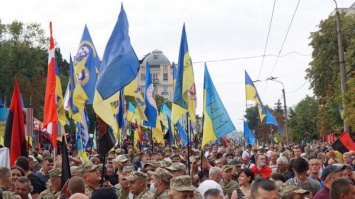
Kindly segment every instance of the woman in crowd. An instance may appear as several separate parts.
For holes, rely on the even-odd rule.
[[[24,171],[22,170],[23,169],[17,166],[13,166],[12,168],[11,166],[11,189],[10,187],[11,192],[14,192],[15,190],[15,183],[18,178],[24,176]]]
[[[249,169],[242,169],[239,174],[238,177],[238,182],[240,186],[240,188],[236,190],[234,190],[232,194],[231,199],[243,199],[243,197],[249,195],[250,193],[250,188],[252,183],[254,179],[254,172]]]

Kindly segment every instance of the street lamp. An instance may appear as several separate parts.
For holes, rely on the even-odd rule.
[[[287,144],[289,147],[289,138],[288,123],[288,118],[287,109],[286,100],[285,93],[284,84],[280,81],[275,78],[277,77],[272,77],[271,75],[271,77],[266,79],[266,80],[270,80],[282,84],[283,89],[282,90],[284,102],[285,119],[285,124],[286,136]]]

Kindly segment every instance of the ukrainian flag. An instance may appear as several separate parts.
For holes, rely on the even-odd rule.
[[[203,147],[210,142],[216,140],[236,129],[230,118],[216,90],[212,80],[210,76],[206,65],[205,64],[204,82],[203,117],[204,118],[203,125],[203,130],[202,147]]]
[[[128,85],[124,87],[124,95],[126,96],[130,96],[135,98],[136,99],[140,100],[142,103],[144,100],[144,99],[139,89],[138,84],[136,79],[133,79]]]
[[[184,113],[189,112],[189,119],[193,122],[197,122],[195,117],[196,113],[195,108],[196,110],[196,90],[195,86],[193,70],[191,58],[188,50],[188,46],[185,28],[185,23],[182,32],[182,36],[180,45],[180,49],[177,69],[176,70],[176,79],[174,93],[172,108],[172,121],[174,125]]]
[[[106,46],[101,66],[101,71],[97,81],[93,107],[96,113],[104,122],[112,127],[114,133],[118,133],[118,126],[117,121],[111,110],[111,102],[117,101],[118,97],[117,93],[133,80],[137,76],[139,69],[139,61],[130,42],[130,38],[128,34],[129,25],[125,11],[122,4],[120,13],[116,24]]]
[[[262,122],[264,119],[266,115],[264,109],[264,107],[259,96],[255,86],[253,82],[249,76],[246,70],[245,72],[245,78],[246,96],[246,100],[250,100],[255,102],[257,104],[259,112],[260,121]]]

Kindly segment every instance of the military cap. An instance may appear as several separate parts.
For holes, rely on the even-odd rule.
[[[132,172],[131,172],[129,176],[125,178],[126,180],[130,181],[134,181],[138,179],[141,179],[146,180],[146,177],[144,173],[138,171],[134,171]]]
[[[117,162],[122,162],[120,163],[128,161],[128,158],[124,155],[119,155],[112,161]]]
[[[58,177],[62,176],[62,171],[60,169],[56,168],[55,168],[53,169],[52,169],[48,172],[51,179],[53,177]]]
[[[281,196],[285,195],[286,194],[291,192],[296,193],[304,194],[309,193],[309,191],[304,189],[299,185],[291,183],[287,183],[289,184],[283,184],[280,188],[281,192]]]
[[[187,168],[186,167],[183,163],[172,163],[174,164],[170,164],[172,165],[166,168],[166,169],[172,171],[186,171]]]
[[[98,168],[99,166],[100,165],[95,165],[90,161],[87,162],[81,165],[77,168],[77,171],[80,175],[81,176],[86,172],[90,172]]]
[[[163,168],[158,168],[154,171],[156,172],[149,171],[147,172],[158,177],[167,182],[170,182],[170,180],[173,176],[171,175],[169,171]]]
[[[224,165],[222,168],[222,172],[224,172],[228,170],[232,170],[232,166],[230,165]]]
[[[171,190],[182,191],[194,191],[196,189],[193,185],[192,187],[191,178],[189,175],[182,175],[184,176],[173,177],[170,182],[170,188]]]
[[[135,171],[134,167],[132,166],[124,166],[121,173],[125,174],[129,174],[130,172]]]
[[[162,168],[163,167],[165,168],[171,166],[172,162],[171,161],[167,161],[164,159],[160,161],[159,162]]]
[[[144,164],[144,167],[142,168],[144,168],[149,165],[155,167],[156,168],[161,167],[160,163],[156,161],[149,161],[148,163]]]

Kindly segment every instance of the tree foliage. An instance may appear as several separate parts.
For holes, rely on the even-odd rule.
[[[300,102],[299,102],[294,109],[291,109],[289,116],[289,126],[291,131],[290,136],[292,141],[300,141],[306,138],[307,139],[315,139],[319,137],[319,134],[317,129],[318,119],[318,106],[317,101],[314,97],[306,96],[307,97]]]
[[[15,21],[9,24],[4,24],[0,22],[0,86],[0,95],[8,102],[10,102],[13,90],[13,84],[15,75],[18,79],[21,93],[24,101],[25,107],[33,107],[34,116],[42,120],[43,113],[44,95],[46,84],[46,79],[48,63],[48,53],[47,48],[48,40],[45,36],[44,31],[38,23],[31,23],[25,24],[19,21]],[[56,56],[60,55],[59,64],[60,69],[68,68],[67,62],[63,60],[60,54],[60,50],[56,49]],[[66,88],[66,84],[62,83],[63,88]]]
[[[319,121],[318,130],[324,134],[332,132],[342,132],[342,120],[339,116],[339,107],[342,107],[342,97],[340,87],[339,59],[337,39],[336,19],[335,16],[329,16],[327,20],[322,20],[319,25],[319,30],[310,34],[310,38],[312,39],[309,45],[313,47],[312,55],[313,59],[310,63],[310,67],[306,71],[306,77],[310,82],[311,86],[318,101],[319,109],[318,113]],[[349,76],[350,72],[355,69],[355,24],[355,17],[352,15],[348,15],[342,12],[341,17],[341,22],[343,37],[343,42],[345,53],[345,57],[346,75]],[[353,107],[351,100],[347,100],[351,111]],[[352,90],[351,86],[354,84],[348,84],[348,93]],[[344,116],[350,117],[349,113]],[[350,93],[347,97],[352,97]],[[350,99],[355,100],[355,97]]]

